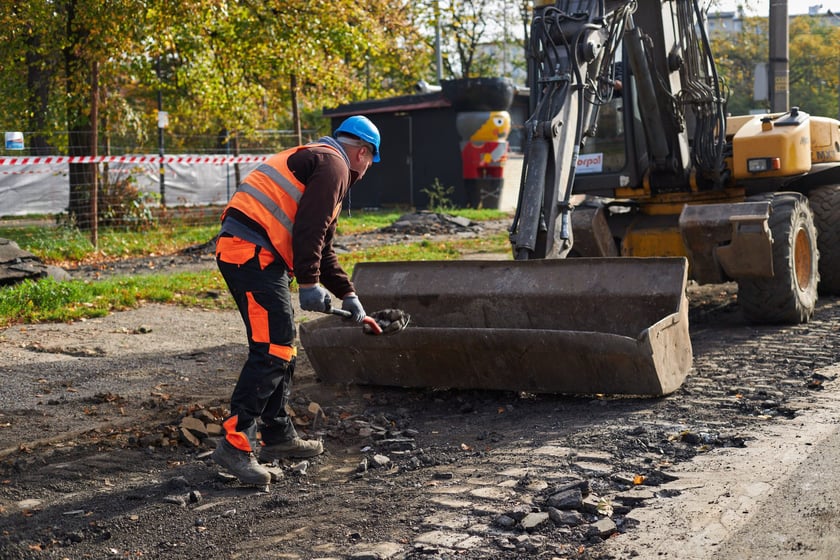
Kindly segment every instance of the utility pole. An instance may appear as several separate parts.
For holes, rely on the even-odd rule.
[[[166,208],[165,187],[165,175],[163,159],[164,155],[164,129],[168,123],[168,115],[162,109],[162,85],[160,84],[161,76],[161,59],[158,55],[156,71],[159,83],[158,88],[158,138],[160,162],[159,163],[159,178],[160,202],[162,208]]]
[[[769,9],[769,94],[771,112],[786,112],[789,108],[789,25],[787,0],[770,0]]]
[[[98,250],[98,164],[96,161],[98,154],[99,105],[99,61],[94,61],[92,65],[91,80],[91,123],[92,133],[91,148],[94,161],[91,165],[93,171],[90,203],[91,221],[91,242],[94,248]]]

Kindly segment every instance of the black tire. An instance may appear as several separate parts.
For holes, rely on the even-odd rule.
[[[817,232],[812,211],[805,196],[797,193],[779,193],[772,197],[769,224],[773,239],[773,260],[774,276],[770,278],[744,278],[738,280],[738,300],[745,318],[752,323],[781,324],[795,324],[808,322],[814,311],[817,299],[817,287],[819,279],[818,265],[819,257],[817,242]]]
[[[819,293],[825,295],[840,295],[840,185],[831,185],[817,188],[809,194],[809,203],[814,215],[814,219],[818,234],[819,268],[820,279],[819,284]]]

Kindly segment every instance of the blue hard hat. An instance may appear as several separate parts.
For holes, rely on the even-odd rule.
[[[348,118],[341,123],[339,127],[335,130],[334,135],[338,135],[340,133],[344,133],[352,135],[368,143],[372,144],[374,148],[373,157],[373,162],[380,162],[380,133],[377,127],[367,118],[360,115],[356,115]]]

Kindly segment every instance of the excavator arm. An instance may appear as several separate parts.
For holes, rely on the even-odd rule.
[[[531,27],[529,61],[531,116],[525,124],[525,155],[517,207],[510,235],[515,260],[566,257],[573,245],[571,214],[578,156],[587,139],[595,134],[599,109],[615,96],[622,96],[626,107],[638,107],[642,132],[628,153],[636,155],[632,166],[640,176],[628,178],[628,183],[648,182],[659,192],[687,190],[691,180],[700,180],[710,188],[719,188],[725,179],[723,101],[696,0],[649,1],[560,0],[553,3],[537,3]],[[626,56],[627,67],[619,60]]]
[[[624,23],[615,13],[606,14],[603,1],[583,0],[536,6],[532,22],[529,61],[532,115],[525,124],[526,145],[521,188],[511,235],[515,258],[520,261],[551,256],[564,257],[573,246],[569,204],[579,151],[586,123],[590,122],[596,106],[587,100],[594,90],[602,91],[596,80],[600,77],[601,61],[613,58],[608,51],[617,32],[609,27],[610,21]]]

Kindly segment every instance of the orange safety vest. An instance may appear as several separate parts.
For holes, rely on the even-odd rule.
[[[235,192],[222,214],[222,221],[231,207],[240,211],[260,225],[265,231],[273,247],[286,263],[289,270],[293,269],[292,233],[299,202],[305,190],[306,186],[294,176],[287,166],[288,158],[303,149],[314,147],[326,147],[338,152],[334,147],[327,144],[310,144],[286,150],[272,156],[248,175]]]

